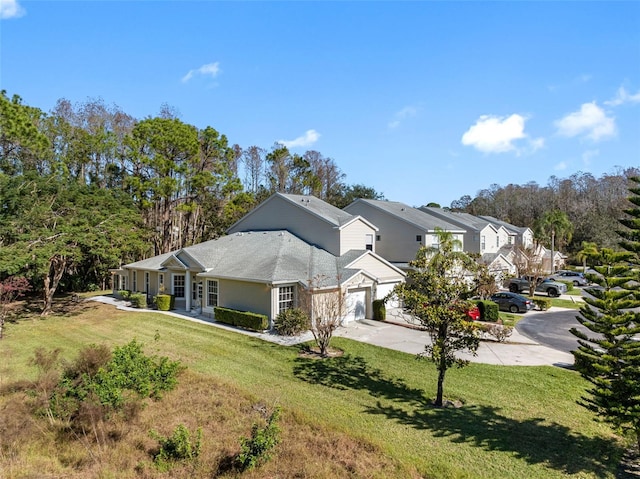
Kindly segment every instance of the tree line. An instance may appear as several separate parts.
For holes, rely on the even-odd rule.
[[[475,197],[466,195],[451,203],[451,210],[466,212],[475,215],[489,215],[518,226],[527,226],[542,232],[549,216],[562,212],[569,221],[571,233],[564,245],[569,253],[575,254],[582,249],[585,242],[594,243],[602,247],[617,248],[619,240],[617,232],[620,228],[618,219],[622,217],[627,199],[630,178],[640,176],[640,167],[635,166],[618,167],[617,171],[597,177],[588,172],[578,172],[565,179],[551,176],[546,186],[541,186],[535,182],[519,185],[511,184],[504,186],[493,184],[489,188],[479,191]],[[550,247],[550,236],[540,234],[538,238],[545,246]]]

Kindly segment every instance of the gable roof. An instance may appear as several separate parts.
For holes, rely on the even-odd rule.
[[[453,212],[440,208],[423,206],[418,209],[428,214],[431,214],[444,219],[447,221],[451,222],[469,230],[479,232],[488,226],[495,230],[499,229],[490,222],[485,219],[467,213]]]
[[[311,245],[285,230],[278,231],[258,231],[237,233],[184,248],[181,250],[127,265],[126,268],[165,271],[164,262],[185,253],[204,267],[199,276],[206,277],[273,284],[300,282],[307,287],[310,279],[323,278],[323,286],[337,285],[342,283],[361,271],[350,267],[356,257],[371,253],[365,250],[359,251],[351,251],[342,257],[337,257],[322,249]],[[389,264],[389,268],[396,269]]]
[[[227,229],[227,232],[232,231],[247,218],[256,214],[260,214],[260,210],[273,201],[283,200],[296,207],[301,209],[337,229],[341,229],[355,221],[360,220],[364,222],[375,230],[379,229],[365,219],[360,216],[351,214],[328,203],[312,195],[301,195],[280,193],[276,192]],[[281,225],[273,225],[277,228],[281,228]]]
[[[531,228],[525,227],[519,227],[498,219],[492,216],[486,215],[481,215],[478,217],[484,219],[496,225],[502,226],[510,232],[517,234],[521,234]]]
[[[363,203],[384,212],[421,230],[426,232],[435,231],[436,228],[440,228],[446,231],[464,233],[464,229],[459,226],[442,219],[439,219],[420,210],[409,206],[403,203],[391,201],[366,199],[361,199],[356,200],[344,209],[348,209],[349,207],[358,203]]]

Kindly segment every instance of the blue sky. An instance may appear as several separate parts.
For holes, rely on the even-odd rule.
[[[277,2],[159,1],[40,1],[0,0],[0,87],[23,98],[25,103],[49,111],[61,97],[76,103],[98,97],[140,119],[158,114],[163,103],[175,107],[183,121],[202,128],[210,125],[244,148],[255,145],[268,149],[278,140],[298,153],[314,149],[335,160],[349,184],[360,183],[373,187],[387,198],[417,206],[433,201],[445,206],[466,194],[473,196],[491,185],[524,184],[532,180],[545,186],[552,175],[563,179],[577,172],[589,172],[598,177],[616,172],[618,167],[640,166],[640,2],[371,2],[281,1]]]

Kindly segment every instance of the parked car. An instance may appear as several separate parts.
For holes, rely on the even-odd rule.
[[[574,286],[588,286],[589,282],[583,273],[574,271],[561,270],[547,278],[558,281],[565,281],[572,282]]]
[[[549,297],[556,297],[567,292],[567,288],[566,284],[544,278],[542,281],[539,281],[535,288],[535,292],[540,292],[547,293]],[[519,293],[526,291],[528,292],[530,283],[528,278],[524,277],[519,278],[513,278],[509,280],[508,288],[510,292]]]
[[[498,304],[500,310],[504,311],[508,311],[512,313],[522,312],[526,312],[533,308],[533,304],[531,300],[519,294],[511,292],[498,292],[491,296],[490,299]]]
[[[474,306],[467,310],[466,315],[473,321],[478,321],[480,318],[481,314],[480,313],[480,309],[476,306]]]

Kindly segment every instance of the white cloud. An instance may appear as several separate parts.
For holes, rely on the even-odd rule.
[[[19,4],[17,0],[0,0],[0,19],[18,18],[26,14],[25,9]]]
[[[206,64],[196,69],[190,70],[187,74],[182,77],[181,82],[185,83],[192,79],[196,74],[205,76],[209,76],[215,78],[220,73],[219,62],[214,63]]]
[[[567,168],[567,166],[566,162],[562,161],[554,166],[554,170],[559,171],[566,170]]]
[[[629,94],[622,85],[618,90],[615,97],[613,99],[603,102],[607,105],[612,106],[616,106],[621,105],[625,103],[640,103],[640,91],[634,94]]]
[[[279,140],[276,142],[288,148],[301,147],[306,147],[311,145],[318,141],[319,137],[321,136],[318,132],[312,129],[306,131],[304,135],[296,138],[292,140]]]
[[[559,134],[567,137],[584,136],[595,141],[616,135],[615,118],[607,116],[606,112],[593,102],[583,104],[579,111],[573,112],[554,122]]]
[[[398,127],[402,121],[406,119],[406,118],[415,117],[418,111],[418,108],[411,106],[407,106],[402,109],[394,114],[393,119],[388,124],[388,129],[394,129]]]
[[[468,146],[472,146],[478,150],[487,153],[500,153],[517,150],[513,142],[528,137],[524,132],[526,118],[517,114],[513,114],[508,117],[499,117],[488,115],[484,115],[479,118],[474,125],[467,130],[462,137],[462,144]],[[545,141],[541,139],[537,139],[532,142],[542,147]]]

